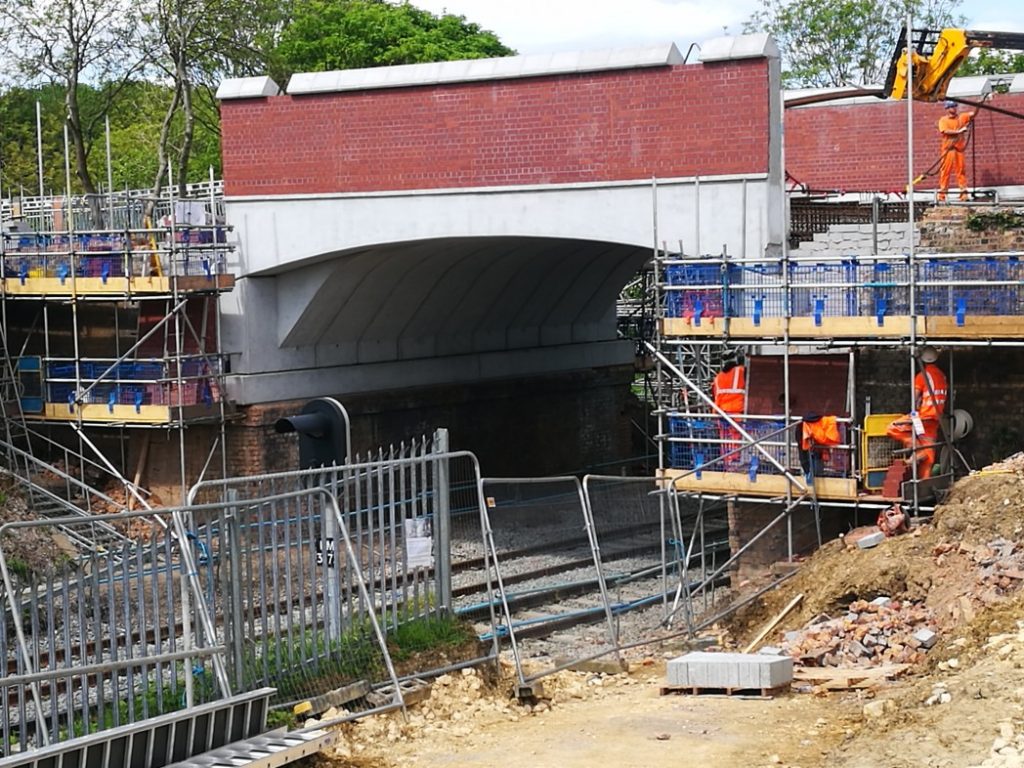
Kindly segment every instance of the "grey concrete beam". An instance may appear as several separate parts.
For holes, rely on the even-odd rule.
[[[767,32],[748,35],[736,36],[724,36],[711,39],[705,42],[701,48],[699,59],[703,63],[731,60],[754,58],[772,58],[777,59],[781,56],[778,47],[774,39]]]
[[[632,364],[634,351],[631,343],[622,340],[589,344],[574,344],[561,346],[407,361],[287,370],[227,376],[228,396],[242,405],[315,397],[393,390],[458,382],[470,383],[480,381],[540,375],[584,369]]]
[[[632,48],[607,49],[579,52],[551,53],[440,62],[295,74],[290,78],[287,89],[289,94],[298,95],[389,88],[416,87],[450,83],[513,79],[601,71],[669,66],[683,64],[683,58],[673,42]]]
[[[219,100],[229,100],[270,97],[278,95],[281,89],[274,80],[266,76],[257,76],[253,77],[232,78],[222,81],[217,90],[215,98]]]

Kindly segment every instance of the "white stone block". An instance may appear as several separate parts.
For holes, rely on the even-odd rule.
[[[919,642],[922,648],[929,649],[934,646],[937,640],[937,633],[927,628],[923,628],[914,633],[913,638]]]
[[[856,542],[859,549],[866,549],[874,547],[881,543],[885,538],[885,534],[880,531],[878,531],[863,537]]]
[[[667,667],[667,680],[670,685],[704,688],[758,689],[776,688],[792,681],[793,661],[789,656],[754,654],[693,652],[669,661]]]

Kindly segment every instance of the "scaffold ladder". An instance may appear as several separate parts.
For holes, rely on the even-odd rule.
[[[288,764],[316,753],[333,741],[333,734],[324,730],[289,733],[282,729],[240,741],[165,767],[167,768],[219,768],[223,767],[272,768]]]

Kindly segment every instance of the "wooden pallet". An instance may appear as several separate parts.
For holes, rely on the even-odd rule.
[[[884,666],[861,668],[817,667],[794,667],[794,682],[809,684],[831,690],[851,690],[868,688],[893,679],[904,673],[909,668],[909,664],[893,664]]]
[[[666,685],[661,686],[659,690],[660,695],[681,694],[700,696],[725,696],[746,699],[770,699],[777,695],[787,692],[790,688],[790,683],[771,688],[711,688],[696,686]]]

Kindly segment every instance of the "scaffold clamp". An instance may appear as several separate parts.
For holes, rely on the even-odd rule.
[[[880,327],[884,326],[884,318],[887,311],[887,299],[881,298],[876,300],[876,317],[877,325]]]
[[[956,310],[955,314],[956,320],[956,325],[960,327],[964,326],[966,313],[966,298],[956,298]]]

